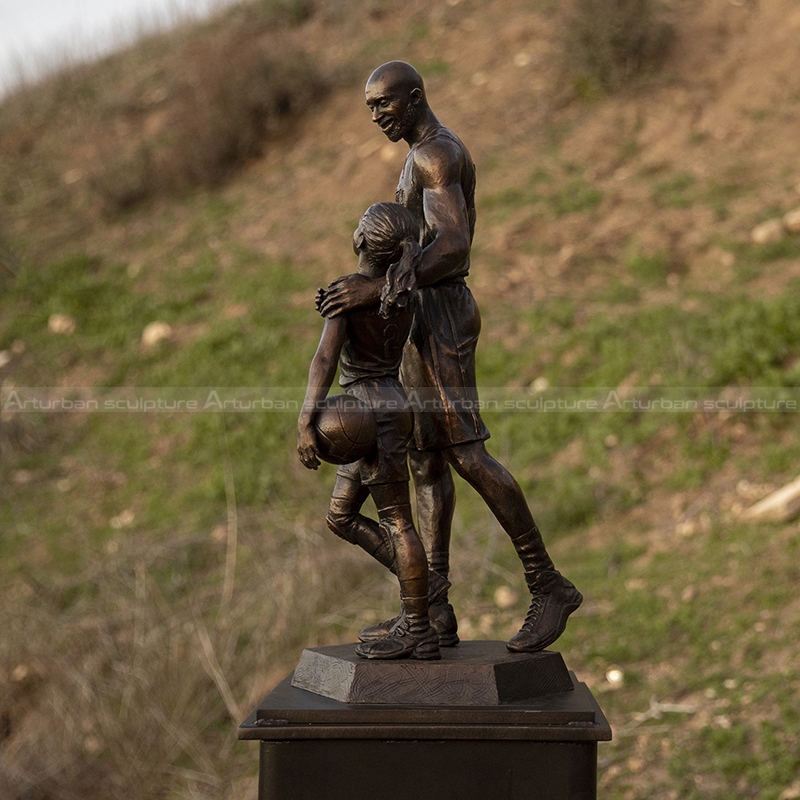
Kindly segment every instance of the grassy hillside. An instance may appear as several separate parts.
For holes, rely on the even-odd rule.
[[[795,412],[763,410],[798,398],[800,235],[755,242],[752,228],[800,205],[794,130],[800,113],[800,56],[792,43],[800,22],[793,4],[672,3],[657,17],[675,30],[673,47],[639,76],[592,71],[568,46],[560,4],[511,0],[411,3],[402,17],[382,0],[273,1],[242,6],[19,91],[0,105],[0,531],[0,795],[11,798],[252,798],[257,753],[234,739],[237,722],[295,663],[303,646],[352,640],[360,626],[393,612],[396,588],[382,572],[329,534],[322,521],[334,470],[307,473],[294,454],[295,414],[280,407],[299,400],[321,325],[312,307],[316,287],[354,267],[349,234],[366,205],[392,196],[405,147],[386,142],[363,107],[362,84],[372,67],[393,57],[411,61],[424,73],[433,109],[466,141],[478,165],[478,226],[470,281],[484,316],[478,364],[482,396],[514,411],[487,411],[491,449],[520,479],[558,564],[588,598],[557,647],[598,697],[615,730],[615,741],[601,748],[601,795],[608,798],[797,798],[798,525],[746,523],[739,512],[795,476],[800,449]],[[466,637],[509,638],[527,607],[520,569],[505,536],[474,494],[459,484],[453,551],[453,597]],[[216,400],[267,399],[267,408],[220,407]],[[142,340],[150,323],[165,323],[160,341]],[[126,410],[80,410],[89,400]],[[597,410],[577,410],[575,400],[598,402]],[[198,403],[197,411],[176,411],[178,401]]]

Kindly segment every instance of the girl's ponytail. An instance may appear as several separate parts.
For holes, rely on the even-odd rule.
[[[416,269],[421,261],[422,249],[419,243],[419,224],[409,210],[400,204],[388,202],[380,202],[369,207],[362,217],[357,232],[362,235],[370,262],[377,267],[386,269],[386,281],[381,293],[380,314],[384,318],[388,318],[407,307],[416,292]]]
[[[419,243],[414,238],[408,237],[401,242],[402,254],[399,260],[389,266],[386,275],[386,282],[381,291],[380,316],[387,319],[407,307],[413,298],[417,288],[416,269],[421,259],[422,249]]]

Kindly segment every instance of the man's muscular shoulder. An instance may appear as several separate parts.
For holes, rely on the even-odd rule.
[[[412,153],[415,182],[422,188],[430,189],[460,183],[465,168],[470,161],[468,153],[455,137],[442,135],[437,135],[415,147]]]

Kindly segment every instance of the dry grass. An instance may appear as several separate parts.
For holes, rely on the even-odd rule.
[[[0,651],[0,796],[11,799],[76,800],[166,796],[226,798],[237,780],[253,772],[256,763],[249,748],[235,745],[235,728],[267,690],[290,669],[303,644],[320,636],[331,615],[364,579],[354,549],[297,523],[264,516],[242,522],[239,572],[231,594],[223,578],[230,574],[228,535],[223,527],[210,536],[186,535],[161,546],[139,544],[131,537],[117,539],[81,573],[47,586],[29,574],[15,584],[4,605]]]
[[[170,194],[197,186],[214,186],[226,180],[250,160],[261,155],[266,141],[285,135],[293,123],[321,94],[323,79],[302,52],[287,47],[246,27],[236,27],[187,45],[177,67],[155,91],[154,106],[131,124],[116,127],[121,135],[108,137],[95,163],[93,183],[109,208],[119,212],[150,196]]]
[[[319,487],[320,513],[312,522],[286,518],[275,510],[255,514],[236,509],[231,485],[227,522],[209,534],[187,533],[173,535],[168,543],[154,544],[152,535],[123,533],[92,552],[89,542],[82,568],[74,575],[42,579],[24,570],[4,594],[0,622],[4,633],[0,646],[0,796],[13,800],[122,800],[129,797],[240,798],[243,778],[253,777],[258,762],[251,744],[236,744],[235,728],[273,685],[290,671],[303,647],[352,639],[359,626],[393,614],[398,600],[397,581],[358,550],[330,535],[323,522],[325,487]],[[523,580],[493,565],[498,530],[483,547],[472,530],[455,545],[456,574],[467,596],[493,570],[514,584]],[[465,596],[459,600],[466,630],[473,630],[494,604]],[[501,613],[503,626],[515,627],[518,609]]]

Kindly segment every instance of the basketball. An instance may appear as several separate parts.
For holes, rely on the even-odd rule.
[[[330,463],[340,465],[354,462],[366,455],[376,443],[376,425],[371,410],[360,400],[350,394],[339,394],[326,397],[314,420],[316,437],[320,458]]]

